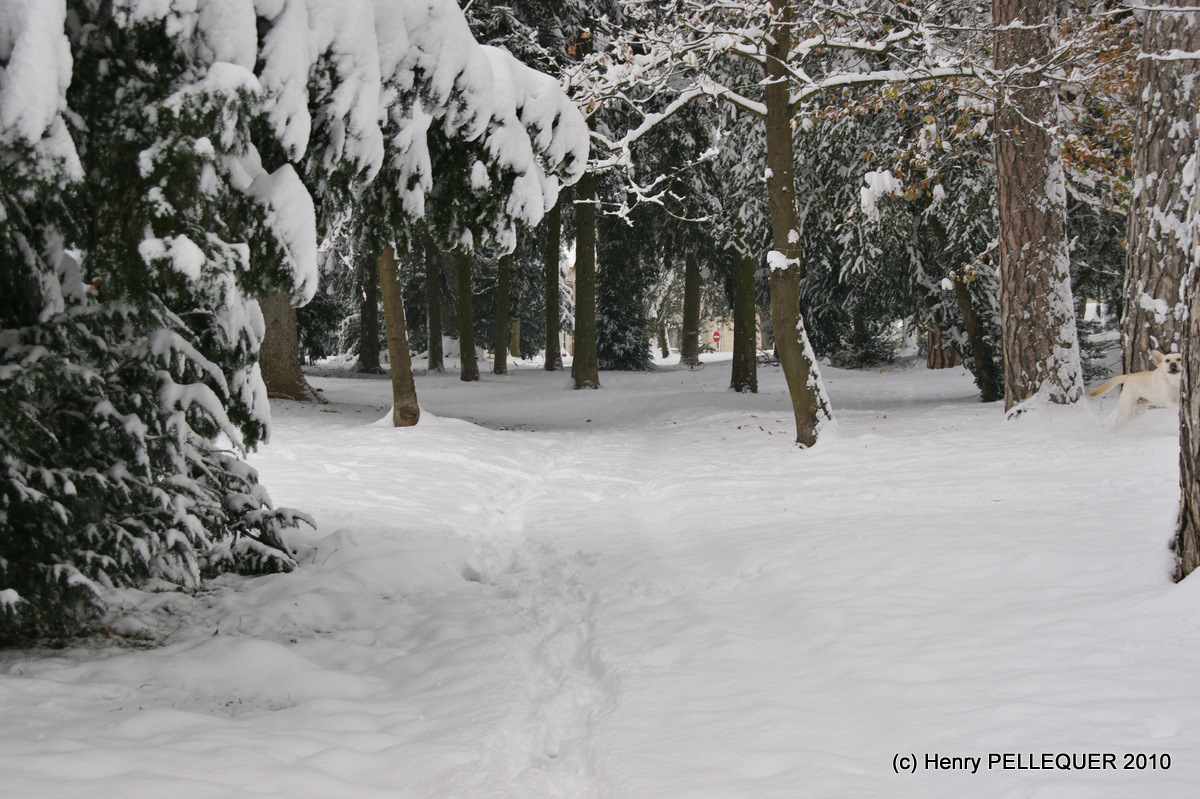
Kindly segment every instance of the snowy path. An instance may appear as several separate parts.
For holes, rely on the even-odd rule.
[[[604,376],[604,391],[571,393],[562,376],[526,370],[466,387],[452,375],[418,378],[426,420],[407,432],[372,424],[386,413],[388,385],[372,380],[320,380],[331,406],[278,408],[274,443],[254,458],[276,501],[314,512],[320,529],[301,540],[303,567],[297,575],[226,581],[203,593],[126,594],[125,625],[147,624],[167,645],[144,651],[119,648],[0,654],[0,782],[5,796],[352,797],[928,797],[1191,796],[1200,775],[1200,702],[1188,688],[1200,664],[1200,587],[1168,583],[1177,455],[1172,419],[1151,412],[1114,437],[1100,427],[1100,405],[1004,424],[997,406],[980,406],[965,375],[914,370],[828,374],[841,425],[809,453],[792,448],[781,383],[768,370],[760,396],[727,393],[726,363],[696,371]],[[1116,755],[1116,770],[988,770],[989,753]],[[1168,753],[1170,770],[1122,770],[1124,753]],[[932,755],[983,759],[978,773],[924,769]],[[917,755],[917,774],[895,774],[896,755]]]

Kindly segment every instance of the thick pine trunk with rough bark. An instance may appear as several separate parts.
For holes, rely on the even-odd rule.
[[[789,391],[796,427],[796,442],[805,447],[815,445],[820,424],[832,416],[804,328],[799,304],[800,264],[799,220],[794,189],[794,159],[789,91],[790,83],[786,66],[791,40],[790,25],[794,15],[789,1],[781,13],[781,24],[773,27],[766,45],[765,125],[768,175],[767,184],[773,246],[770,262],[770,306],[776,349]]]
[[[507,360],[510,330],[509,315],[511,268],[511,256],[505,255],[499,259],[497,267],[497,282],[495,323],[493,337],[493,374],[507,374]]]
[[[1134,188],[1129,214],[1122,328],[1123,369],[1126,373],[1154,369],[1149,353],[1153,348],[1164,352],[1181,351],[1187,305],[1179,292],[1187,266],[1188,209],[1194,185],[1182,179],[1186,163],[1196,152],[1196,110],[1200,97],[1200,85],[1195,84],[1196,61],[1154,58],[1173,51],[1200,52],[1200,21],[1195,13],[1175,13],[1157,10],[1148,13],[1139,63],[1136,124],[1132,159]],[[1163,0],[1150,6],[1195,6],[1194,0]]]
[[[1069,262],[1066,235],[1066,202],[1065,181],[1059,149],[1047,129],[1057,123],[1057,90],[1039,75],[1017,72],[1001,87],[995,109],[995,145],[999,225],[1000,295],[1006,411],[1040,393],[1053,403],[1073,403],[1083,396],[1082,370],[1070,287]],[[1002,71],[1032,68],[1049,58],[1056,38],[1057,22],[1053,0],[993,0],[993,17],[997,30],[994,43],[996,68]]]
[[[417,425],[420,415],[409,351],[402,293],[394,250],[389,246],[384,249],[378,260],[378,271],[380,290],[384,308],[386,336],[389,356],[391,381],[393,393],[393,424],[396,428]]]
[[[378,298],[378,286],[376,270],[367,267],[368,262],[364,262],[360,275],[361,288],[360,311],[359,356],[354,368],[355,372],[371,374],[382,374],[383,370],[380,362]]]
[[[473,315],[473,296],[471,276],[471,253],[459,251],[456,258],[456,267],[458,291],[457,297],[460,353],[460,380],[466,382],[478,381],[480,377],[477,360],[475,345]]]
[[[681,329],[679,365],[695,368],[700,365],[699,348],[699,334],[701,302],[700,268],[696,254],[690,252],[685,255],[683,315]]]
[[[545,253],[546,270],[545,275],[545,353],[544,370],[549,371],[561,371],[563,367],[560,340],[560,278],[561,228],[561,198],[547,214],[547,235]]]
[[[441,289],[441,255],[432,237],[425,235],[424,241],[425,294],[428,356],[428,371],[445,372],[444,364]]]
[[[1191,257],[1190,274],[1185,274],[1188,300],[1187,319],[1184,326],[1182,391],[1180,413],[1180,459],[1181,497],[1176,536],[1177,578],[1182,579],[1200,567],[1200,255],[1194,242],[1188,249]],[[1193,201],[1193,236],[1197,235],[1195,216],[1200,215],[1200,203]]]
[[[307,382],[300,368],[298,333],[296,312],[290,293],[276,293],[259,300],[265,323],[265,334],[259,350],[259,362],[262,375],[269,397],[311,402],[325,402]]]
[[[738,252],[735,256],[735,271],[734,330],[731,378],[731,389],[745,393],[757,393],[757,334],[754,274],[757,266],[755,259],[751,256]]]
[[[576,185],[576,261],[574,354],[572,372],[575,389],[599,389],[596,314],[596,208],[595,203],[596,175],[589,171],[584,173]]]

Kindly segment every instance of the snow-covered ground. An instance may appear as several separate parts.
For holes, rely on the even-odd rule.
[[[728,361],[695,370],[602,375],[603,391],[572,392],[567,376],[529,368],[463,385],[454,374],[417,377],[425,417],[413,430],[388,428],[389,385],[385,380],[314,378],[330,405],[276,404],[273,442],[252,458],[276,501],[314,514],[319,528],[296,536],[303,567],[293,575],[221,580],[201,592],[124,593],[113,629],[150,636],[159,644],[0,653],[0,795],[7,797],[323,797],[609,797],[627,799],[814,797],[1185,797],[1200,785],[1200,583],[1172,585],[1170,543],[1178,494],[1176,422],[1167,411],[1150,411],[1114,436],[1103,424],[1116,399],[1004,421],[1000,406],[979,404],[969,375],[901,365],[862,373],[824,369],[840,423],[811,452],[796,449],[781,375],[764,367],[757,397],[730,393]],[[957,758],[958,770],[931,769],[934,757]]]

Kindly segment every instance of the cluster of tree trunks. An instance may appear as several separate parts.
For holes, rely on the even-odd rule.
[[[1007,410],[1040,393],[1055,403],[1074,402],[1082,396],[1082,376],[1068,268],[1065,226],[1065,184],[1057,147],[1049,131],[1057,114],[1057,93],[1036,67],[1051,55],[1057,30],[1053,0],[993,0],[995,66],[1013,76],[997,97],[995,116],[1003,376],[977,373],[985,401],[1004,395]],[[1139,75],[1139,106],[1133,157],[1136,189],[1130,214],[1122,344],[1125,371],[1145,370],[1150,349],[1181,349],[1185,355],[1180,421],[1181,500],[1175,540],[1179,580],[1200,567],[1200,248],[1196,239],[1200,205],[1194,185],[1182,180],[1188,158],[1198,158],[1193,59],[1157,58],[1161,53],[1200,53],[1200,16],[1186,0],[1166,0],[1148,15]],[[828,409],[805,336],[799,304],[801,265],[793,171],[789,60],[793,5],[784,0],[766,42],[764,105],[772,244],[770,309],[778,353],[792,401],[798,444],[812,445]],[[576,186],[576,345],[572,376],[576,388],[599,388],[596,345],[596,175],[588,171]],[[427,238],[425,258],[430,369],[443,370],[441,281],[442,257],[454,258],[462,380],[477,380],[469,253],[443,254]],[[269,396],[321,401],[300,371],[295,308],[289,295],[277,294],[261,299],[267,332],[259,356]],[[378,257],[377,272],[384,310],[394,398],[393,421],[398,427],[416,424],[420,415],[412,374],[395,253],[389,246]],[[733,389],[757,390],[753,257],[739,255],[735,275]],[[562,369],[559,347],[559,206],[549,212],[546,252],[546,370]],[[688,254],[685,269],[684,326],[679,362],[691,366],[699,364],[700,279],[695,254]],[[508,320],[510,260],[500,261],[494,372],[506,373],[506,352],[519,353],[519,321]],[[359,370],[379,370],[375,280],[364,277]],[[987,361],[983,328],[965,283],[956,279],[953,286],[976,361]],[[931,325],[929,367],[958,364],[958,355]],[[659,344],[666,356],[665,330],[659,326]]]
[[[980,381],[985,400],[1003,388],[1007,409],[1042,391],[1054,402],[1073,402],[1082,395],[1082,380],[1067,267],[1064,180],[1056,146],[1048,130],[1057,110],[1057,93],[1034,67],[1052,54],[1056,27],[1053,0],[994,0],[996,67],[1013,75],[996,100],[996,144],[1003,377]],[[1186,248],[1169,234],[1183,227],[1189,196],[1176,176],[1195,149],[1193,102],[1175,90],[1189,66],[1147,57],[1140,62],[1141,100],[1134,160],[1140,188],[1131,214],[1124,336],[1126,369],[1139,369],[1149,348],[1170,349],[1186,337],[1176,323],[1184,318],[1180,284]],[[803,330],[799,301],[801,258],[794,186],[789,61],[794,7],[784,1],[766,43],[764,104],[772,243],[770,312],[779,356],[791,397],[799,444],[813,445],[819,425],[829,414]],[[596,252],[596,175],[588,172],[575,188],[577,237],[575,353],[572,374],[576,388],[598,388],[595,306]],[[470,256],[466,253],[440,254],[428,239],[425,258],[430,369],[443,369],[439,261],[443,255],[453,258],[463,381],[477,380],[471,298]],[[270,332],[263,346],[263,371],[273,396],[316,397],[299,372],[293,308],[285,295],[262,300]],[[734,358],[731,386],[740,391],[756,391],[753,258],[739,255],[736,270]],[[549,212],[546,251],[546,370],[562,368],[559,347],[559,206]],[[1170,46],[1183,51],[1200,50],[1200,30],[1191,15],[1154,12],[1148,21],[1145,47],[1149,54]],[[699,265],[693,253],[685,264],[684,321],[679,362],[691,366],[699,364]],[[494,372],[506,373],[506,351],[519,352],[519,320],[509,320],[510,262],[507,257],[500,261]],[[378,369],[378,353],[366,331],[376,328],[374,280],[363,280],[361,369]],[[983,346],[982,328],[966,285],[955,281],[955,293],[973,349]],[[385,250],[378,263],[385,309],[399,300],[394,253]],[[930,367],[957,365],[959,356],[931,326]],[[1168,319],[1147,317],[1160,303],[1141,300],[1180,297]],[[387,339],[394,365],[400,354],[391,351],[404,337],[389,324]],[[403,308],[387,310],[389,322],[403,318]],[[414,419],[411,407],[396,413]],[[1163,219],[1180,222],[1165,230]],[[1027,335],[1031,326],[1043,334]]]

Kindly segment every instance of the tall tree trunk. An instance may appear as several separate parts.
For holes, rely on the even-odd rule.
[[[735,264],[734,332],[731,381],[731,387],[736,391],[746,393],[757,393],[757,322],[756,290],[754,276],[757,264],[753,256],[736,251]]]
[[[791,43],[791,26],[794,16],[791,0],[785,0],[778,25],[773,26],[766,48],[766,84],[764,93],[766,116],[767,184],[772,230],[773,251],[770,255],[770,276],[771,314],[777,352],[789,391],[796,427],[796,441],[804,447],[815,445],[821,423],[832,418],[829,405],[804,327],[799,305],[800,265],[799,221],[794,188],[794,161],[789,91],[790,81],[786,65]]]
[[[1171,51],[1200,52],[1200,21],[1196,14],[1153,10],[1146,19],[1138,77],[1137,120],[1132,157],[1134,189],[1128,216],[1127,254],[1122,327],[1123,368],[1126,373],[1154,369],[1149,353],[1153,348],[1166,352],[1181,350],[1187,303],[1179,291],[1188,262],[1187,227],[1189,201],[1196,188],[1193,182],[1182,180],[1185,164],[1196,152],[1196,125],[1197,87],[1194,82],[1196,60],[1158,59]],[[1195,6],[1194,0],[1165,0],[1152,6]]]
[[[460,250],[457,254],[457,273],[458,295],[457,299],[458,313],[460,356],[461,365],[460,380],[467,382],[478,381],[480,377],[476,355],[473,322],[473,295],[471,281],[471,254]]]
[[[1200,190],[1193,184],[1186,217],[1188,234],[1183,242],[1169,236],[1168,243],[1182,246],[1184,258],[1180,296],[1185,309],[1182,331],[1183,373],[1181,381],[1180,424],[1180,467],[1181,497],[1176,535],[1177,579],[1182,579],[1200,567]],[[1188,98],[1187,109],[1177,109],[1179,123],[1192,137],[1193,164],[1200,163],[1200,143],[1196,140],[1197,125],[1194,75],[1196,61],[1186,61],[1186,71],[1163,64],[1153,87],[1142,88],[1142,92],[1162,92],[1164,102],[1182,103],[1183,98]],[[1148,170],[1155,170],[1160,177],[1160,185],[1182,183],[1185,160],[1169,140],[1184,132],[1164,120],[1155,130],[1161,141],[1145,140],[1147,154],[1135,153],[1135,159],[1146,158]],[[1164,22],[1157,28],[1156,51],[1179,50],[1185,47],[1196,52],[1195,38],[1200,28],[1200,14],[1193,11],[1173,19],[1169,26]]]
[[[262,375],[269,397],[290,399],[299,401],[324,403],[324,401],[307,382],[300,368],[297,317],[291,294],[284,292],[270,295],[260,300],[265,324],[265,334],[259,350],[259,362]]]
[[[1056,404],[1076,403],[1083,395],[1082,368],[1069,281],[1069,259],[1066,237],[1066,203],[1065,182],[1059,148],[1047,130],[1057,122],[1057,89],[1045,85],[1044,75],[1018,73],[998,94],[995,113],[995,144],[999,224],[1000,295],[1006,411],[1040,393]],[[1018,70],[1044,63],[1051,53],[1058,32],[1054,0],[993,0],[995,62],[998,70]]]
[[[521,290],[520,275],[513,277],[511,261],[510,257],[510,320],[509,353],[514,359],[519,359],[521,355],[520,345],[521,341]]]
[[[701,303],[700,271],[697,255],[690,251],[685,257],[683,314],[680,345],[680,355],[679,364],[693,369],[700,365],[699,348],[699,334]]]
[[[458,296],[458,257],[454,251],[437,251],[442,265],[443,286],[448,289],[449,301],[442,303],[442,315],[441,326],[444,334],[457,338],[459,329],[458,312],[459,307]]]
[[[378,262],[379,285],[384,308],[386,336],[388,348],[393,399],[393,426],[398,427],[414,426],[418,423],[420,414],[409,352],[402,292],[393,247],[387,246],[381,253]]]
[[[545,356],[544,367],[546,371],[561,371],[563,367],[560,339],[560,282],[559,278],[561,245],[561,197],[547,215],[547,234],[545,254],[546,267],[545,278]]]
[[[1194,243],[1189,247],[1190,263],[1185,279],[1188,308],[1184,332],[1182,390],[1180,410],[1180,463],[1181,497],[1176,535],[1177,579],[1182,579],[1200,567],[1200,255]],[[1192,235],[1194,240],[1200,233],[1200,203],[1193,197],[1192,208]]]
[[[592,171],[586,171],[576,185],[576,264],[574,354],[572,373],[575,389],[599,389],[596,314],[596,208],[595,204],[596,176]]]
[[[665,323],[660,322],[657,326],[657,335],[658,345],[663,359],[669,358],[670,353]]]
[[[359,354],[354,370],[359,373],[382,374],[383,370],[380,362],[378,296],[378,286],[376,270],[369,268],[369,261],[364,260],[361,266],[359,275],[361,286],[360,311]]]
[[[504,255],[499,260],[497,268],[497,281],[496,304],[493,346],[493,374],[507,374],[507,364],[508,346],[510,331],[509,316],[511,259],[510,255]]]
[[[428,371],[445,372],[442,336],[441,267],[439,251],[431,236],[425,235],[424,240],[424,259],[426,292],[426,314],[428,349]]]

